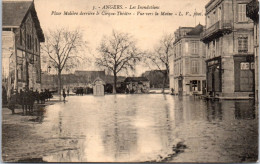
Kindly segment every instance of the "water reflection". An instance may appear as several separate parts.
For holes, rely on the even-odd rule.
[[[56,145],[57,150],[49,151],[47,147],[43,160],[51,162],[132,162],[155,161],[163,161],[169,159],[174,161],[177,156],[173,149],[178,144],[183,144],[188,147],[188,153],[194,153],[192,156],[196,162],[202,157],[196,153],[201,152],[210,153],[221,156],[221,152],[226,152],[226,145],[220,144],[226,142],[219,140],[225,136],[231,137],[228,141],[231,145],[239,142],[246,145],[255,142],[254,139],[243,141],[233,137],[237,135],[242,126],[246,134],[247,127],[252,128],[256,119],[254,104],[247,101],[229,101],[209,102],[191,97],[180,97],[168,95],[108,95],[103,97],[85,96],[71,96],[66,104],[60,103],[47,107],[45,115],[45,121],[37,127],[40,134],[46,138],[47,143]],[[211,145],[207,152],[203,151],[206,147],[201,144]],[[243,120],[253,121],[244,124]],[[217,162],[215,158],[210,162]],[[183,150],[181,154],[185,154],[185,150]],[[183,162],[189,158],[185,157]],[[230,160],[234,157],[230,155]],[[240,126],[232,126],[236,124]]]
[[[256,115],[254,104],[254,101],[242,101],[238,102],[235,102],[235,118],[238,119],[255,119]]]
[[[214,102],[208,101],[207,103],[206,101],[207,111],[206,109],[207,113],[207,119],[209,122],[214,121],[221,121],[222,119],[222,103],[220,102]]]

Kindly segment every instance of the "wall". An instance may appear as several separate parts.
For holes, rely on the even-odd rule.
[[[26,61],[28,62],[29,88],[32,88],[40,90],[41,76],[41,69],[40,50],[40,46],[39,39],[36,32],[35,24],[32,18],[31,13],[29,13],[26,18],[26,19],[19,29],[18,28],[15,32],[16,44],[16,50],[18,61],[18,65],[17,67],[18,71],[18,75],[19,87],[23,88],[26,84],[27,75],[26,74],[27,65],[26,67]]]

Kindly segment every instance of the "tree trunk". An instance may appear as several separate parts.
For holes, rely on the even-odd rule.
[[[164,74],[163,85],[162,92],[164,95],[165,86],[166,80],[166,76]]]
[[[164,73],[164,77],[163,84],[162,92],[164,95],[166,81],[167,79],[168,73]]]
[[[117,80],[117,76],[115,72],[114,73],[114,82],[113,89],[113,93],[116,94],[116,88]]]
[[[61,88],[62,90],[61,81],[61,72],[62,71],[58,70],[58,92],[60,100],[61,100]]]

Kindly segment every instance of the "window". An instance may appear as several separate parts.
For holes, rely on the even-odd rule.
[[[191,53],[194,54],[198,54],[198,51],[199,47],[198,49],[199,45],[198,43],[194,41],[195,42],[191,42]]]
[[[212,17],[212,24],[215,24],[217,20],[217,16],[216,11],[214,11]]]
[[[210,20],[210,16],[207,16],[207,23],[206,21],[207,25],[207,28],[209,28],[211,24]]]
[[[20,44],[21,46],[23,41],[22,38],[23,40],[22,35],[22,29],[20,27]]]
[[[27,41],[26,45],[27,43],[27,48],[30,49],[30,43],[29,45],[30,39],[30,37],[27,33]]]
[[[174,70],[174,74],[177,75],[177,65],[175,63]]]
[[[38,42],[36,37],[35,39],[35,50],[37,53],[38,49]]]
[[[238,4],[238,22],[244,22],[248,21],[248,18],[246,16],[246,4]]]
[[[28,34],[27,35],[27,41],[26,45],[27,43],[27,48],[31,50],[32,48],[32,36]]]
[[[222,18],[222,12],[221,7],[219,7],[218,14],[218,21],[221,21],[222,20],[221,16]]]
[[[182,48],[180,43],[179,45],[179,56],[181,56],[182,52]]]
[[[247,53],[248,51],[248,36],[246,36],[240,35],[238,38],[238,52],[241,53]]]
[[[179,64],[177,62],[176,67],[176,75],[180,74],[179,73]]]
[[[2,28],[2,31],[12,31],[12,29],[10,28]]]
[[[215,57],[216,55],[216,43],[215,39],[212,43],[212,56]]]
[[[31,48],[32,50],[32,36],[30,34],[29,39],[30,50]]]
[[[197,61],[192,61],[191,65],[192,63],[192,69],[191,73],[194,74],[198,74],[199,72],[199,62]]]
[[[182,74],[182,63],[180,63],[180,74]]]
[[[175,45],[174,48],[174,58],[176,58],[176,50],[177,50]]]

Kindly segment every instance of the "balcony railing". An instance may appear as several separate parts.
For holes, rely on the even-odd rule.
[[[258,17],[259,3],[257,0],[253,0],[246,5],[246,13],[247,17],[248,17],[255,21],[258,21]]]
[[[203,31],[200,35],[201,36],[201,40],[204,42],[208,42],[214,38],[215,38],[224,33],[230,33],[232,30],[232,24],[231,20],[226,20],[224,21],[219,21],[214,24],[208,28]]]

